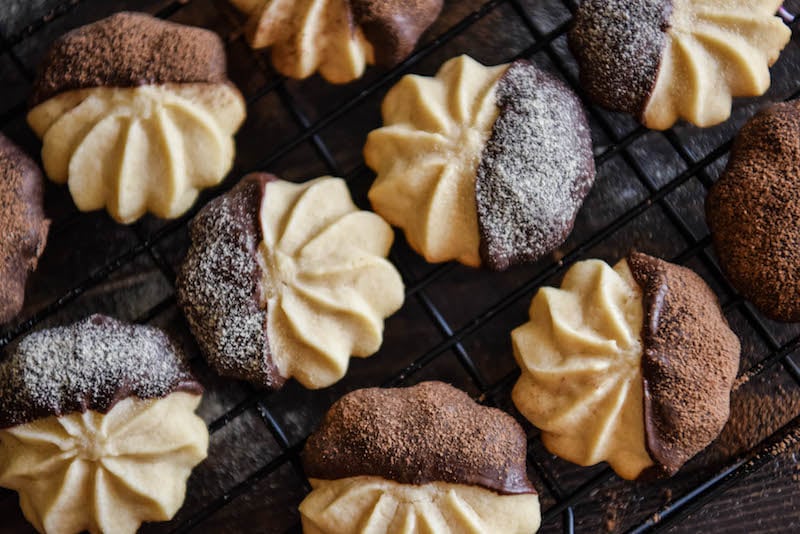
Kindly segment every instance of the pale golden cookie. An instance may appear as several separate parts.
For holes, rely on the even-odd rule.
[[[394,237],[391,227],[375,213],[359,210],[352,201],[345,181],[327,176],[302,184],[293,184],[262,173],[247,176],[235,189],[207,205],[191,224],[192,244],[177,280],[179,301],[210,364],[221,374],[247,380],[262,387],[277,389],[292,376],[308,388],[324,388],[340,380],[346,373],[350,357],[369,357],[382,345],[384,319],[399,309],[405,297],[401,276],[386,258]]]
[[[674,474],[683,464],[717,437],[728,418],[730,392],[738,367],[740,345],[734,333],[730,330],[713,292],[693,271],[636,252],[612,268],[600,260],[579,261],[567,273],[560,288],[540,288],[530,307],[530,321],[511,332],[515,356],[523,372],[513,391],[513,401],[522,414],[541,430],[543,442],[552,453],[584,467],[605,461],[623,478]]]
[[[78,208],[83,212],[106,208],[115,220],[128,225],[148,212],[163,218],[177,218],[191,207],[201,190],[218,184],[231,168],[235,152],[233,137],[245,118],[245,103],[239,91],[226,79],[224,47],[219,37],[209,31],[162,21],[143,14],[121,13],[65,34],[51,46],[34,85],[33,106],[28,115],[29,125],[43,141],[42,157],[45,172],[54,182],[67,184]]]
[[[578,60],[582,83],[593,100],[605,107],[634,114],[649,128],[664,130],[681,118],[700,127],[713,126],[729,119],[733,97],[760,96],[770,87],[770,69],[791,37],[791,31],[776,14],[782,0],[586,0],[580,4],[569,38],[570,47]]]

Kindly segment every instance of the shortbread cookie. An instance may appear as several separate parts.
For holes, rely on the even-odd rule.
[[[271,47],[273,64],[278,71],[288,77],[300,79],[307,78],[317,71],[331,83],[346,83],[361,77],[367,64],[378,64],[389,68],[398,64],[412,52],[420,36],[438,18],[444,0],[230,0],[234,5],[248,16],[246,32],[249,43],[256,49]]]
[[[201,399],[202,389],[185,366],[179,352],[162,332],[152,327],[127,325],[97,314],[74,325],[37,332],[23,339],[0,365],[0,486],[18,491],[23,514],[39,532],[50,534],[75,534],[79,532],[134,534],[143,522],[170,520],[183,504],[187,480],[192,469],[207,456],[208,432],[204,422],[193,413]]]
[[[240,93],[226,78],[226,59],[222,40],[211,31],[179,25],[136,13],[121,13],[69,32],[54,42],[41,65],[34,86],[28,122],[43,142],[42,157],[46,174],[55,182],[67,184],[78,208],[83,212],[106,208],[114,219],[127,225],[149,212],[163,218],[177,218],[192,206],[200,190],[218,184],[231,168],[235,151],[233,136],[245,118],[245,103]]]
[[[392,224],[403,229],[409,244],[431,262],[457,261],[475,267],[483,265],[496,270],[539,259],[561,245],[571,231],[578,211],[595,178],[595,170],[590,133],[580,101],[562,82],[526,61],[486,68],[465,55],[448,61],[434,78],[407,75],[389,93],[383,103],[384,127],[370,133],[364,150],[366,162],[378,175],[368,195],[375,210]]]
[[[528,479],[526,469],[527,442],[524,432],[512,417],[496,409],[479,406],[462,391],[440,382],[427,382],[408,389],[362,389],[346,395],[331,408],[318,431],[308,439],[302,460],[313,490],[300,505],[304,532],[308,534],[351,534],[371,532],[426,532],[444,534],[461,532],[527,534],[536,532],[540,524],[539,500],[535,489]]]
[[[746,124],[735,141],[726,171],[710,191],[707,202],[707,217],[716,251],[723,269],[735,288],[772,319],[789,322],[800,322],[800,101],[772,105],[757,115]]]
[[[248,381],[260,387],[276,389],[292,376],[308,388],[327,387],[345,376],[350,356],[366,357],[376,353],[382,342],[384,319],[399,309],[405,297],[401,276],[386,258],[394,238],[390,226],[374,213],[359,211],[352,201],[344,180],[327,177],[296,185],[267,174],[251,174],[232,190],[205,207],[191,224],[192,243],[177,280],[179,302],[210,365],[222,375]]]
[[[4,136],[0,133],[0,230],[0,315],[0,323],[4,323],[14,318],[22,309],[27,279],[30,273],[35,270],[46,245],[50,222],[45,217],[43,207],[43,177],[39,168],[31,158]]]
[[[530,321],[512,332],[515,356],[523,372],[513,391],[513,401],[522,414],[541,430],[544,444],[553,454],[586,467],[606,460],[623,479],[673,475],[686,462],[715,439],[729,418],[730,393],[739,365],[740,343],[729,327],[713,292],[698,275],[688,269],[637,252],[612,267],[596,259],[577,263],[567,272],[560,289],[544,288],[538,291],[530,307]]]
[[[775,14],[783,0],[584,0],[579,6],[569,38],[570,47],[579,62],[582,85],[596,103],[613,110],[631,113],[650,129],[668,129],[680,118],[702,127],[712,126],[729,119],[733,97],[760,96],[770,87],[770,69],[791,37],[791,31]]]

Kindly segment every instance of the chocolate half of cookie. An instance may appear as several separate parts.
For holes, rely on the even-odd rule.
[[[43,178],[41,170],[31,158],[4,136],[0,133],[0,228],[2,232],[0,236],[0,323],[7,322],[19,313],[23,304],[26,283],[29,273],[36,269],[39,257],[43,253],[47,239],[50,221],[45,218],[43,206]]]
[[[418,485],[437,482],[479,486],[504,495],[536,493],[526,474],[526,439],[523,431],[512,417],[499,410],[478,405],[463,392],[441,382],[426,382],[414,387],[402,389],[364,389],[348,394],[333,405],[318,431],[309,438],[303,454],[304,467],[308,477],[329,480],[361,476],[374,476],[400,483]]]
[[[627,259],[635,281],[642,289],[644,313],[642,370],[644,386],[644,411],[646,444],[648,452],[656,465],[655,472],[643,473],[645,478],[655,475],[672,475],[688,460],[711,443],[719,434],[729,418],[730,392],[739,366],[740,342],[730,329],[714,294],[705,282],[693,271],[635,251]]]
[[[726,171],[710,191],[706,206],[707,218],[721,266],[735,288],[772,319],[789,322],[800,322],[800,100],[771,106],[757,115],[747,123],[736,138]]]
[[[563,82],[526,61],[517,61],[511,65],[498,82],[496,97],[500,112],[481,158],[476,181],[476,193],[482,263],[498,271],[515,264],[533,262],[560,246],[572,230],[578,212],[595,179],[595,170],[590,129],[581,101]]]
[[[39,67],[30,102],[33,107],[62,92],[73,90],[105,86],[114,87],[133,87],[150,84],[181,83],[221,83],[227,81],[225,49],[221,39],[212,31],[169,22],[141,13],[121,12],[99,21],[76,29],[60,37],[53,43]]]
[[[259,259],[259,246],[263,239],[259,218],[266,184],[277,178],[268,174],[249,174],[232,190],[209,203],[190,224],[191,244],[177,278],[178,299],[193,332],[210,365],[220,374],[251,382],[267,388],[278,389],[287,380],[279,372],[273,361],[267,337],[267,314],[263,302],[265,298],[262,288],[263,271]]]
[[[387,67],[393,67],[407,57],[414,49],[420,37],[439,15],[443,6],[443,0],[351,0],[350,4],[356,24],[362,28],[365,35],[375,49],[375,57],[377,64]]]
[[[132,397],[144,400],[163,398],[178,390],[200,395],[203,389],[187,368],[182,353],[161,330],[149,326],[131,325],[100,315],[95,315],[71,326],[48,329],[31,334],[20,341],[0,364],[0,429],[32,422],[40,418],[92,411],[107,413],[121,400]]]
[[[655,87],[664,49],[667,43],[666,33],[672,12],[672,0],[584,0],[577,10],[572,28],[569,33],[569,46],[580,66],[581,85],[585,88],[592,100],[611,110],[628,112],[638,117],[642,115]]]

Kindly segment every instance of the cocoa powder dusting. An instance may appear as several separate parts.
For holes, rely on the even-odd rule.
[[[772,105],[748,122],[736,138],[726,171],[709,193],[706,210],[715,248],[723,268],[734,287],[769,317],[780,321],[800,322],[800,101]]]
[[[31,108],[64,91],[96,87],[133,87],[149,84],[182,83],[222,83],[227,81],[225,49],[221,39],[211,31],[169,22],[141,13],[121,12],[99,21],[76,29],[62,36],[54,42],[39,67],[31,99]]]
[[[719,434],[729,417],[730,394],[739,365],[740,345],[738,338],[730,329],[715,295],[705,282],[694,271],[634,251],[627,259],[633,275],[642,289],[645,318],[643,332],[644,352],[642,360],[645,399],[644,410],[647,449],[663,475],[673,475],[688,460],[711,443]]]
[[[46,244],[50,221],[45,218],[43,207],[43,178],[41,170],[24,152],[0,133],[0,228],[2,232],[0,236],[0,324],[10,320],[19,313],[23,305],[26,283],[29,273],[36,269],[40,257]]]
[[[426,382],[412,388],[396,389],[364,389],[348,394],[333,405],[318,431],[309,438],[303,454],[304,466],[308,477],[331,480],[360,476],[375,476],[405,484],[424,484],[434,482],[475,485],[503,494],[536,493],[526,474],[526,437],[518,423],[509,415],[499,410],[478,405],[465,393],[442,382]]]

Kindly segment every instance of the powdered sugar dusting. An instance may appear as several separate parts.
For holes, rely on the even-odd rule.
[[[564,241],[571,230],[578,211],[594,180],[595,173],[590,134],[585,114],[579,100],[563,83],[528,62],[520,61],[511,66],[498,85],[497,102],[501,112],[482,157],[476,184],[476,192],[481,239],[482,260],[491,268],[501,270],[514,264],[533,261],[550,252]]]
[[[261,304],[261,268],[258,262],[258,246],[262,239],[259,227],[259,216],[264,182],[275,178],[268,175],[249,175],[229,193],[213,201],[199,213],[191,225],[192,244],[179,274],[177,284],[179,302],[196,337],[210,365],[221,374],[252,382],[263,387],[276,388],[285,382],[272,361],[266,333],[267,315]]]
[[[601,105],[610,109],[641,115],[654,88],[667,40],[665,32],[672,12],[672,0],[584,0],[577,11],[573,28],[569,34],[569,45],[579,64],[582,84],[592,98]]]
[[[182,355],[163,332],[154,327],[125,324],[107,317],[96,315],[70,326],[50,329],[34,333],[23,339],[0,365],[0,429],[34,421],[40,418],[90,410],[106,413],[119,401],[129,397],[144,399],[162,398],[176,391],[202,392],[202,388],[194,379],[186,366]]]

